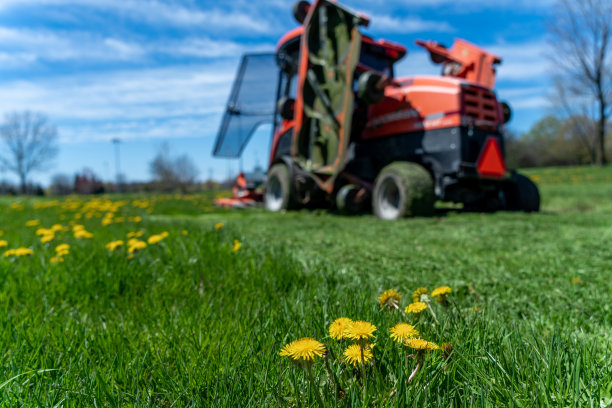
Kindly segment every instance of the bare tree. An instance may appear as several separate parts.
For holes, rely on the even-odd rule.
[[[74,185],[72,177],[66,174],[58,173],[51,178],[50,191],[52,195],[66,195],[70,194],[73,190]]]
[[[589,116],[597,125],[595,137],[584,134],[578,135],[584,143],[590,145],[589,150],[596,153],[596,160],[601,166],[607,163],[605,148],[606,123],[612,112],[612,59],[610,54],[612,37],[612,2],[608,0],[558,0],[554,20],[549,26],[549,30],[552,35],[553,54],[551,58],[556,70],[555,81],[557,85],[557,97],[567,116]]]
[[[178,188],[185,192],[187,187],[194,184],[199,173],[198,169],[188,155],[184,155],[176,157],[172,157],[169,150],[168,144],[164,143],[155,157],[150,164],[150,168],[154,181],[160,185],[164,190],[172,190]]]
[[[44,114],[27,111],[23,112],[16,112],[6,115],[5,121],[0,127],[0,139],[4,142],[6,149],[0,150],[0,165],[19,177],[21,192],[25,194],[27,186],[27,178],[32,171],[42,171],[47,169],[57,154],[58,149],[56,145],[57,133],[55,126],[51,125]]]

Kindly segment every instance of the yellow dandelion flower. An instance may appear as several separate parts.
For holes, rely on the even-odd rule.
[[[348,325],[345,331],[344,337],[347,338],[358,341],[364,341],[375,336],[372,334],[377,330],[376,326],[368,322],[364,321],[355,321]]]
[[[281,356],[287,356],[296,361],[305,362],[314,361],[314,357],[323,357],[327,350],[323,344],[312,338],[307,337],[292,342],[284,346],[280,353]]]
[[[418,301],[420,302],[415,302],[409,305],[405,308],[405,313],[409,314],[410,313],[418,314],[427,309],[427,305],[423,302]]]
[[[105,247],[111,252],[112,252],[117,248],[124,245],[124,242],[121,240],[115,240],[117,241],[112,241],[108,243],[107,243]]]
[[[63,228],[64,227],[60,224],[54,224],[50,229],[55,232],[61,231]]]
[[[437,288],[432,291],[431,296],[432,297],[434,298],[441,295],[446,295],[452,292],[452,290],[450,287],[446,286],[442,286]]]
[[[76,224],[72,226],[73,231],[75,231],[75,232],[80,230],[84,230],[85,227],[83,225],[79,224]]]
[[[93,234],[83,229],[79,229],[74,231],[74,237],[77,238],[82,238],[89,239],[93,237]]]
[[[362,348],[359,344],[352,344],[344,351],[343,355],[346,362],[355,366],[367,362],[373,358],[372,345],[366,345]],[[362,352],[363,354],[363,360],[362,357]]]
[[[55,237],[53,233],[49,234],[46,234],[41,237],[41,243],[47,243],[53,240]]]
[[[149,245],[156,244],[163,240],[165,238],[163,234],[159,234],[157,235],[153,235],[149,237],[147,241]]]
[[[416,289],[413,294],[413,303],[415,303],[421,301],[421,295],[429,293],[427,289],[423,287],[419,287],[421,288]]]
[[[186,230],[182,230],[181,233],[181,235],[186,236],[184,235],[188,235],[188,231]]]
[[[38,228],[35,234],[38,236],[46,235],[51,234],[55,233],[54,232],[53,230],[45,228]]]
[[[416,350],[440,350],[440,347],[436,344],[432,342],[426,341],[427,340],[412,338],[414,339],[408,339],[404,341],[404,345],[405,345]]]
[[[60,263],[64,261],[64,258],[60,256],[55,256],[51,258],[50,259],[50,263],[54,264],[56,263]]]
[[[134,217],[129,217],[129,221],[134,222],[136,222],[137,223],[142,221],[142,217],[140,216],[132,216]]]
[[[135,239],[130,239],[128,242],[128,251],[130,254],[132,253],[140,250],[146,248],[147,244],[146,242]]]
[[[140,231],[136,232],[129,232],[127,235],[128,238],[138,238],[142,236],[144,234],[143,231]]]
[[[0,248],[5,247],[9,244],[8,243],[6,240],[0,240]]]
[[[416,337],[420,334],[412,325],[405,323],[400,323],[388,330],[391,332],[390,337],[397,342],[401,343],[408,339]]]
[[[112,218],[110,218],[106,217],[102,219],[101,224],[103,226],[107,226],[113,223],[114,222]]]
[[[378,298],[381,308],[388,304],[393,306],[393,304],[398,305],[402,297],[397,291],[393,289],[389,289],[389,290],[384,291]]]
[[[63,243],[58,245],[57,245],[55,249],[56,252],[62,252],[67,251],[70,249],[70,245],[65,243]]]
[[[25,225],[28,227],[32,227],[40,225],[40,221],[36,219],[32,220],[27,221]]]
[[[329,327],[329,331],[330,337],[337,340],[341,340],[345,338],[345,332],[347,328],[352,322],[351,318],[342,317],[335,320]]]
[[[215,230],[219,230],[219,229],[223,228],[224,224],[222,223],[217,223],[214,227]]]
[[[233,249],[232,247],[232,252],[236,252],[241,248],[242,244],[240,241],[236,240],[234,240]]]

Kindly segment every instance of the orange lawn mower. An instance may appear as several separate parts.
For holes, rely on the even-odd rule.
[[[362,212],[371,209],[381,220],[433,214],[435,200],[462,203],[465,209],[477,211],[507,210],[533,212],[539,210],[540,200],[537,186],[526,177],[506,168],[504,157],[504,125],[511,117],[510,106],[498,100],[494,89],[497,65],[501,59],[464,40],[456,40],[450,49],[432,41],[416,43],[428,51],[432,61],[443,68],[440,76],[394,77],[394,64],[407,55],[406,47],[384,40],[376,40],[361,33],[359,28],[369,25],[369,18],[332,1],[319,0],[311,4],[303,0],[294,5],[294,15],[301,25],[281,38],[274,54],[244,54],[213,151],[215,157],[239,157],[259,124],[273,123],[269,165],[263,201],[269,211],[326,206],[349,212]]]

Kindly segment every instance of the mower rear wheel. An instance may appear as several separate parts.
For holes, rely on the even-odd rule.
[[[264,202],[265,208],[269,211],[276,212],[293,208],[293,201],[291,184],[291,174],[289,168],[283,163],[277,163],[271,167],[268,173],[264,197]]]
[[[373,190],[372,203],[374,213],[379,219],[394,220],[407,216],[425,216],[433,214],[435,200],[433,179],[428,171],[419,164],[408,162],[394,162],[382,169],[375,181]]]
[[[515,174],[515,175],[509,184],[505,187],[506,209],[513,211],[536,212],[540,210],[540,196],[539,191],[535,183],[525,176],[520,174]]]

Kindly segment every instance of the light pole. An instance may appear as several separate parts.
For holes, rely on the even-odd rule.
[[[115,138],[111,140],[115,147],[115,159],[116,175],[116,179],[117,191],[121,191],[120,180],[120,146],[121,140],[117,138]]]

